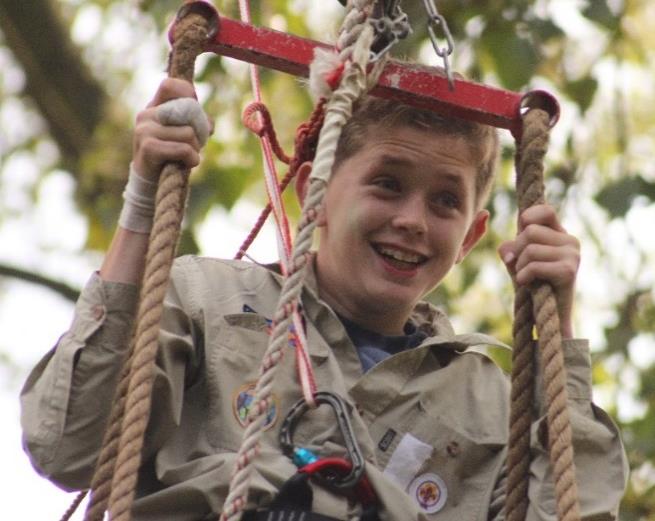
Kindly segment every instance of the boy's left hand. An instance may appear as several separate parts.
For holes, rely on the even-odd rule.
[[[520,215],[518,233],[515,240],[502,243],[498,251],[515,284],[522,286],[527,285],[536,280],[541,280],[552,284],[557,299],[562,337],[573,338],[572,313],[575,290],[575,281],[580,261],[580,245],[578,239],[567,233],[560,223],[557,214],[551,206],[543,204],[528,208]]]

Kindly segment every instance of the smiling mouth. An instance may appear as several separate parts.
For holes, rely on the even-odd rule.
[[[383,259],[394,267],[400,270],[412,270],[423,264],[427,261],[427,257],[423,255],[384,245],[374,244],[373,248]]]

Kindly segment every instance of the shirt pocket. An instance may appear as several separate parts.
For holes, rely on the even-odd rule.
[[[269,341],[270,321],[260,315],[253,313],[242,313],[222,316],[212,337],[206,339],[207,386],[209,403],[208,432],[208,439],[211,445],[220,451],[236,452],[241,444],[248,414],[254,402],[255,387],[259,374],[260,365]],[[299,397],[287,391],[281,383],[285,381],[295,381],[293,353],[285,348],[275,378],[275,382],[267,415],[265,431],[261,441],[261,450],[266,450],[267,446],[274,450],[279,450],[277,435],[282,416],[290,406],[290,401]]]
[[[401,485],[428,518],[448,521],[486,519],[489,497],[498,471],[502,462],[504,441],[498,437],[471,434],[448,418],[433,415],[426,411],[419,404],[416,416],[410,422],[404,436],[399,438],[391,457],[406,458],[397,451],[407,450],[416,452],[420,449],[426,457],[413,475],[407,477]],[[426,451],[421,445],[431,447],[431,451]]]

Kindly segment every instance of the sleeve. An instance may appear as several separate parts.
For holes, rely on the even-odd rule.
[[[129,336],[137,297],[137,287],[124,284],[104,282],[97,273],[92,276],[79,297],[71,327],[31,372],[21,392],[21,422],[23,430],[23,445],[37,471],[65,489],[83,488],[88,482],[110,409],[124,356],[128,349]]]
[[[628,475],[627,460],[618,429],[607,413],[592,403],[591,378],[591,365],[588,344],[586,340],[565,340],[563,347],[567,377],[567,386],[579,501],[582,519],[598,521],[618,519],[618,508],[626,486]],[[530,504],[526,521],[557,521],[556,504],[553,475],[544,433],[547,433],[544,399],[541,383],[537,381],[536,402],[540,406],[538,420],[533,423],[531,435],[532,462],[529,490]]]
[[[84,289],[77,303],[71,327],[60,339],[56,346],[39,362],[28,377],[21,394],[21,420],[23,431],[23,444],[37,472],[65,490],[83,489],[89,486],[111,408],[123,361],[128,350],[138,295],[136,286],[105,282],[95,273]],[[189,352],[193,347],[188,325],[191,321],[184,311],[175,284],[171,283],[166,299],[160,341],[166,344],[164,348],[160,346],[154,384],[156,400],[150,420],[167,425],[178,422]],[[159,444],[160,433],[151,440]],[[153,450],[149,438],[147,450]]]

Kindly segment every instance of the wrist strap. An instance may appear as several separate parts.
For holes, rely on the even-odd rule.
[[[123,195],[124,203],[120,215],[118,223],[122,228],[139,233],[149,233],[152,229],[157,188],[157,184],[150,181],[139,175],[134,168],[133,163],[130,163],[130,167],[128,179]]]

